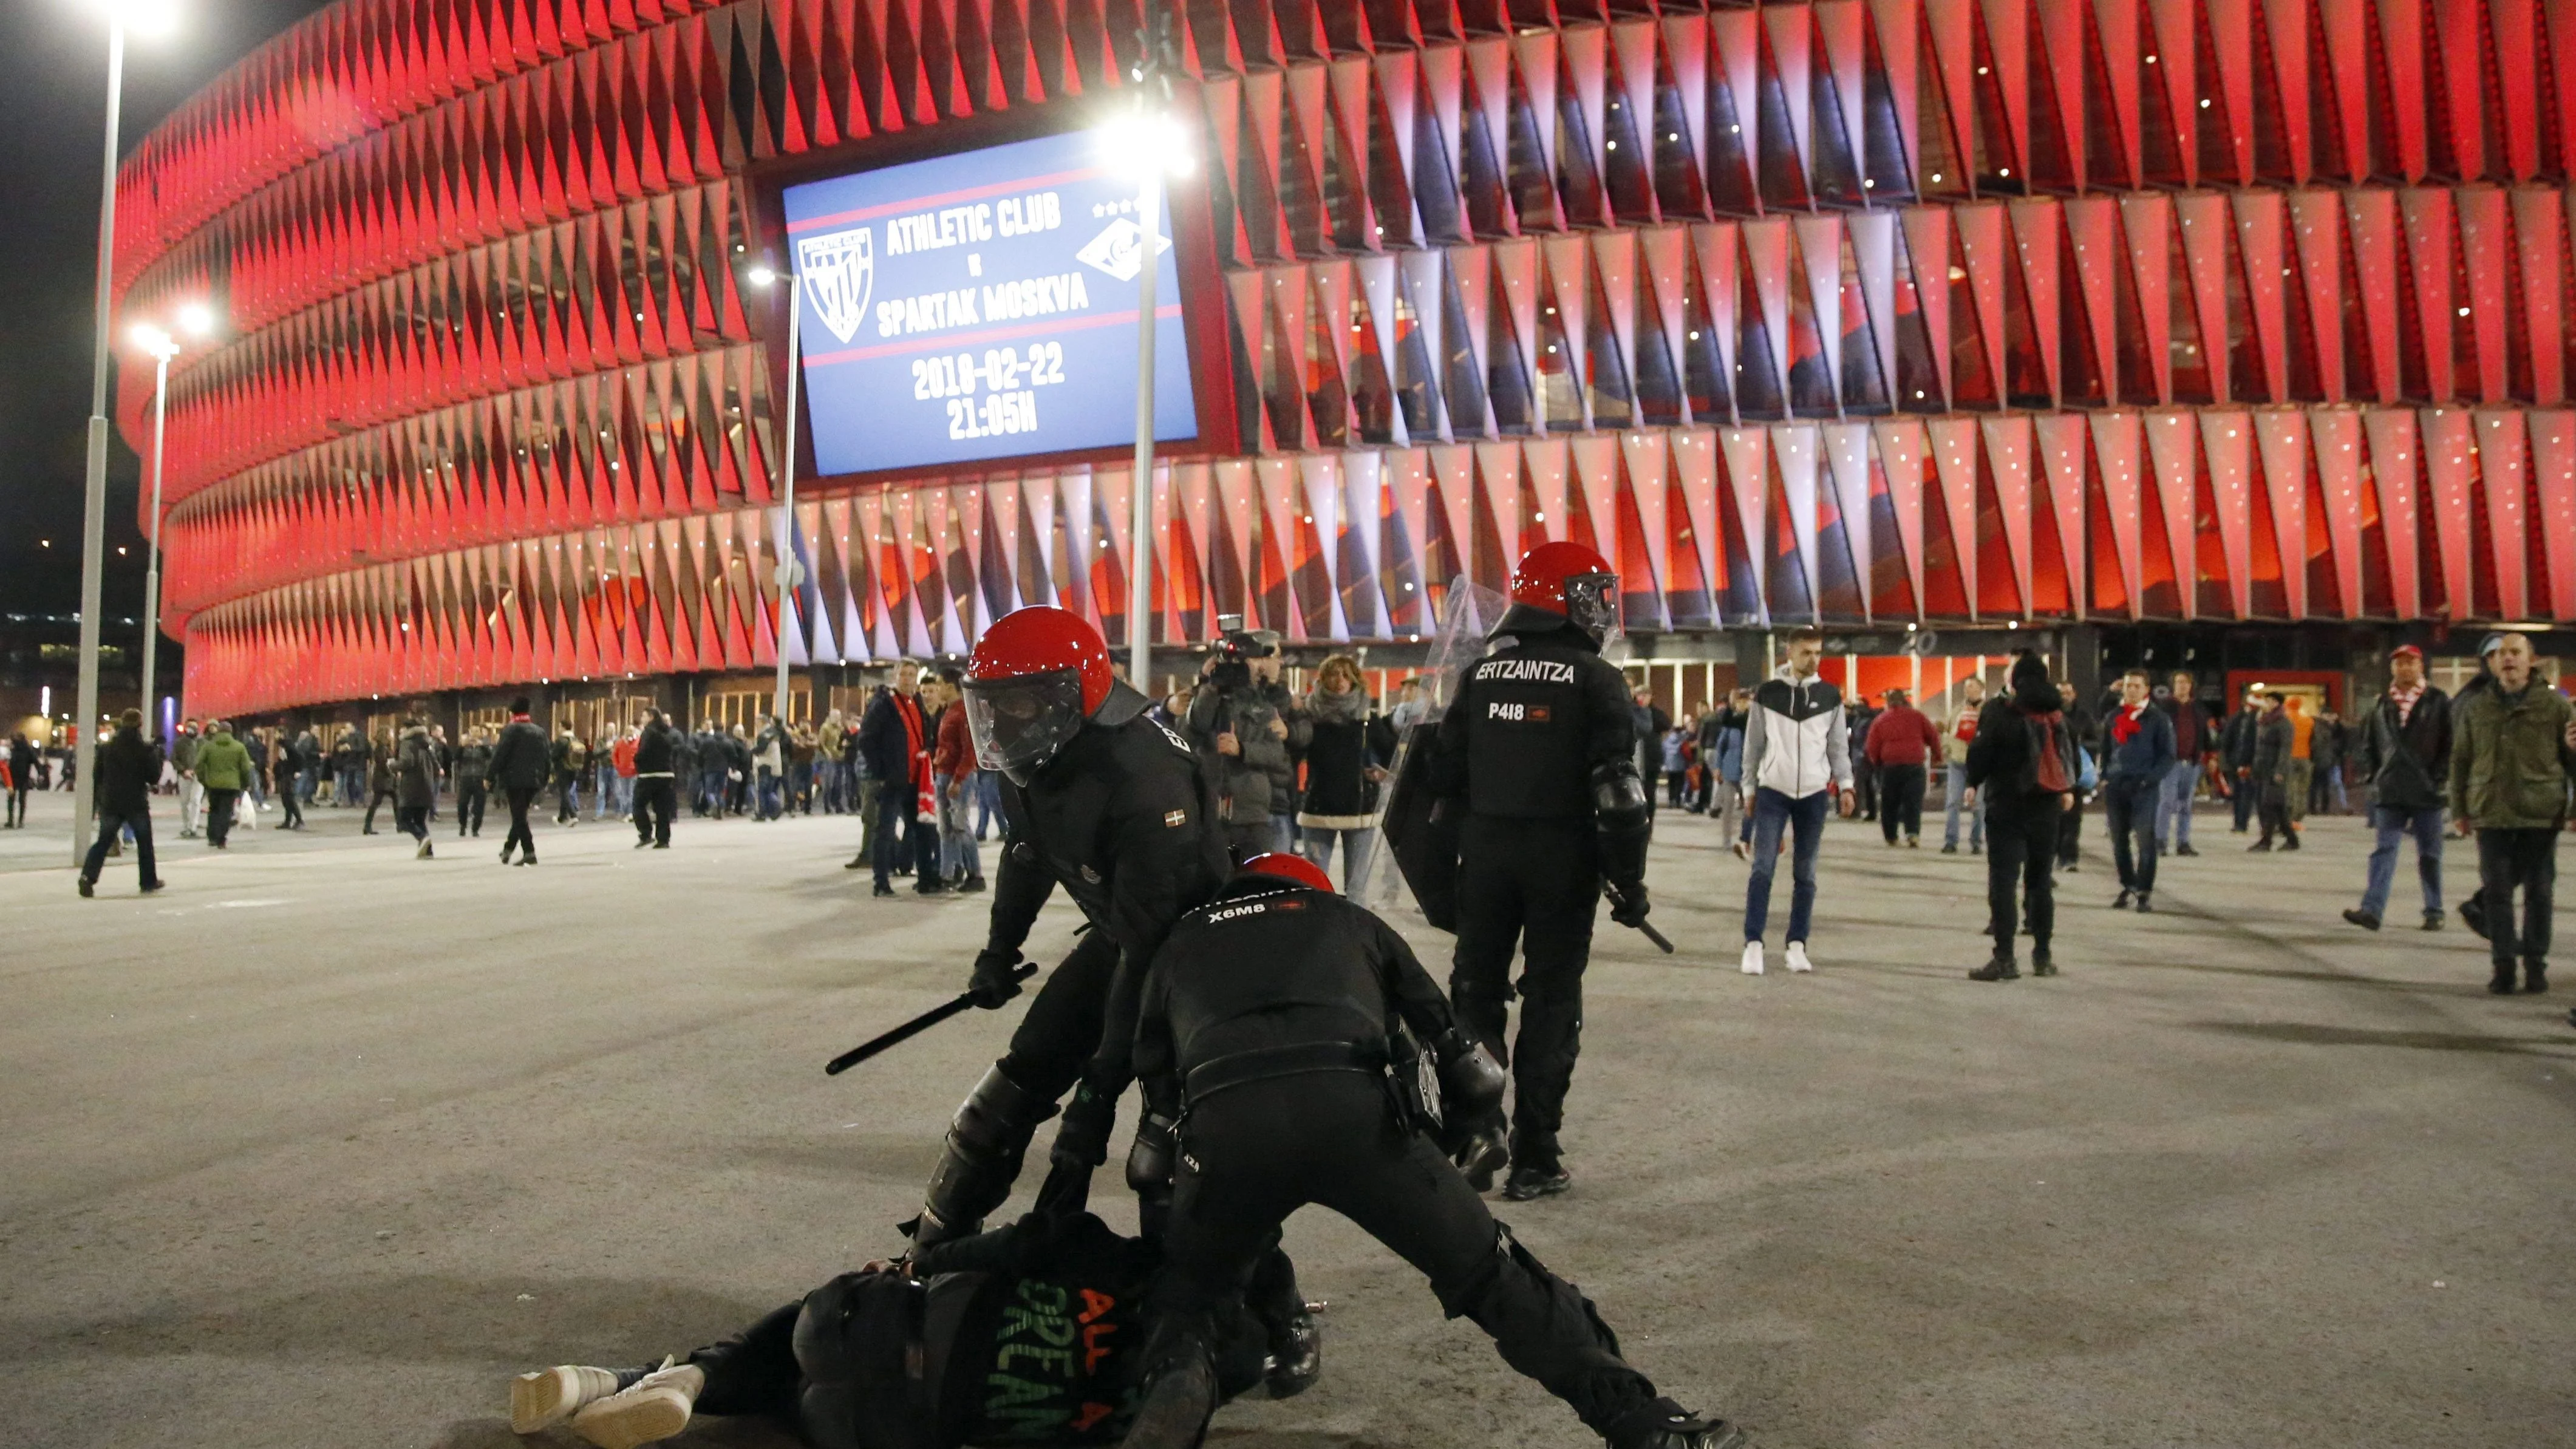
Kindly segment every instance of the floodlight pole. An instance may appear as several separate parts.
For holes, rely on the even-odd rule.
[[[95,300],[92,407],[87,426],[78,673],[76,700],[75,788],[71,857],[76,868],[84,859],[93,825],[95,756],[99,705],[99,662],[107,464],[109,447],[108,397],[115,210],[124,32],[123,19],[112,12],[108,19],[108,71]]]
[[[156,739],[156,650],[159,631],[159,539],[161,529],[166,387],[174,346],[155,348],[156,369],[154,399],[151,508],[149,518],[146,589],[140,677],[144,720],[142,736],[148,743]]]
[[[1132,543],[1127,617],[1131,685],[1150,694],[1151,577],[1156,549],[1152,528],[1153,473],[1155,449],[1156,325],[1161,178],[1159,158],[1145,168],[1138,199],[1142,235],[1140,243],[1138,365],[1130,527]]]
[[[1154,532],[1153,473],[1155,451],[1157,298],[1164,170],[1172,159],[1159,151],[1143,158],[1138,204],[1140,249],[1135,437],[1131,479],[1129,596],[1127,614],[1130,685],[1142,692],[1151,693],[1151,582],[1157,551]],[[1141,136],[1161,139],[1166,133],[1154,122],[1167,111],[1168,98],[1164,54],[1168,40],[1169,10],[1157,14],[1152,0],[1144,0],[1137,102]]]
[[[791,261],[782,274],[786,287],[790,316],[787,338],[787,373],[782,460],[780,554],[776,574],[779,602],[778,624],[776,634],[776,670],[774,718],[783,735],[788,726],[789,668],[788,638],[796,625],[795,591],[801,581],[801,566],[795,556],[794,482],[796,461],[802,303],[800,281]]]

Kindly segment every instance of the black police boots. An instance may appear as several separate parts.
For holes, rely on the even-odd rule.
[[[1658,1398],[1619,1418],[1603,1434],[1611,1449],[1741,1449],[1748,1443],[1742,1430],[1722,1420],[1706,1418],[1683,1409],[1671,1400]]]
[[[1119,1449],[1198,1449],[1219,1400],[1215,1375],[1204,1340],[1165,1321],[1147,1344],[1147,1360],[1152,1363],[1141,1404]]]

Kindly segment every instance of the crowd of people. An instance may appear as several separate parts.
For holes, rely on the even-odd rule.
[[[96,756],[100,832],[78,882],[90,896],[109,851],[131,839],[145,892],[158,891],[149,791],[174,775],[220,850],[241,797],[267,783],[293,829],[307,799],[378,811],[428,859],[440,801],[471,839],[494,795],[510,821],[502,861],[535,864],[531,808],[552,790],[561,825],[618,812],[635,822],[637,848],[668,848],[674,815],[856,813],[877,896],[983,891],[986,826],[1002,826],[986,936],[955,1009],[1009,1003],[1037,971],[1021,952],[1058,889],[1089,922],[955,1115],[902,1256],[843,1276],[720,1343],[629,1371],[559,1364],[513,1382],[514,1428],[561,1424],[610,1449],[668,1438],[698,1413],[761,1413],[796,1421],[821,1442],[1118,1442],[1130,1449],[1194,1449],[1219,1403],[1257,1386],[1295,1394],[1319,1371],[1317,1326],[1278,1242],[1281,1220],[1309,1202],[1340,1210],[1423,1272],[1446,1312],[1470,1319],[1615,1449],[1736,1449],[1739,1428],[1680,1408],[1626,1361],[1596,1308],[1491,1217],[1483,1192],[1524,1203],[1570,1190],[1564,1134],[1596,912],[1654,937],[1646,868],[1658,805],[1711,818],[1746,866],[1741,971],[1764,974],[1778,861],[1791,872],[1781,961],[1811,973],[1821,843],[1835,816],[1871,821],[1886,849],[1918,852],[1936,765],[1945,794],[1943,852],[1984,856],[1988,957],[1968,977],[1990,983],[2055,974],[2056,891],[2081,865],[2082,818],[2097,802],[2111,857],[2110,909],[2156,912],[2162,860],[2198,855],[2188,828],[2201,791],[2229,800],[2251,851],[2298,849],[2322,764],[2370,810],[2374,840],[2354,927],[2382,929],[2400,852],[2415,843],[2427,930],[2442,930],[2444,837],[2475,838],[2480,886],[2459,913],[2486,940],[2497,994],[2546,991],[2555,854],[2576,777],[2576,715],[2517,632],[2486,640],[2477,677],[2454,698],[2431,686],[2411,645],[2389,658],[2390,686],[2350,730],[2287,690],[2256,689],[2225,719],[2201,704],[2192,677],[2127,670],[2090,703],[2031,652],[1927,712],[1900,688],[1866,705],[1823,676],[1821,636],[1791,633],[1777,669],[1698,718],[1670,719],[1599,652],[1616,622],[1616,575],[1588,548],[1551,542],[1524,557],[1489,651],[1449,681],[1435,722],[1416,683],[1375,701],[1356,657],[1331,654],[1294,690],[1275,634],[1229,631],[1189,686],[1152,701],[1117,679],[1095,628],[1043,606],[1001,619],[964,666],[904,661],[854,714],[690,730],[652,709],[599,740],[536,725],[522,696],[498,728],[469,727],[454,744],[417,710],[374,739],[187,725],[164,753],[129,710]],[[1363,898],[1391,855],[1431,925],[1456,935],[1445,993]],[[1128,1089],[1144,1099],[1126,1170],[1143,1233],[1121,1237],[1086,1209]],[[1041,1124],[1062,1115],[1033,1212],[990,1232]]]

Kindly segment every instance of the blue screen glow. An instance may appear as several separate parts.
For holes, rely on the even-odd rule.
[[[1097,136],[1074,132],[788,187],[781,194],[802,309],[803,377],[815,459],[822,475],[971,463],[1008,457],[1133,445],[1141,229],[1135,181],[1105,164]],[[1155,223],[1158,249],[1155,433],[1158,442],[1195,438],[1196,415],[1166,205]]]

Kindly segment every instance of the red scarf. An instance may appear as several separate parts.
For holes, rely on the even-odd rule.
[[[929,753],[925,745],[925,726],[920,706],[914,697],[895,692],[891,697],[905,731],[910,774],[917,792],[916,817],[934,815],[936,808]]]
[[[2116,745],[2125,745],[2133,738],[2141,727],[2144,712],[2149,706],[2143,702],[2134,708],[2125,708],[2115,715],[2111,730],[2112,738]]]

